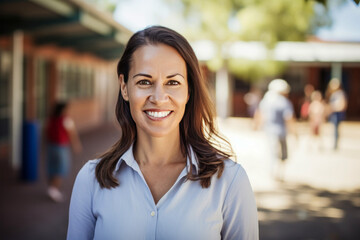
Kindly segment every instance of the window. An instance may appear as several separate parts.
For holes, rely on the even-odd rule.
[[[48,72],[48,65],[45,59],[39,58],[37,58],[35,62],[35,73],[36,71],[35,78],[35,92],[36,114],[36,118],[40,120],[42,120],[46,119],[47,115],[47,102],[46,100],[48,99],[47,94],[47,84],[48,80],[47,79],[49,75]]]
[[[66,62],[59,63],[59,72],[58,93],[59,99],[64,100],[79,99],[90,98],[93,96],[94,88],[94,71],[92,67],[87,65],[78,65]]]
[[[10,90],[12,63],[12,56],[9,52],[1,51],[0,52],[0,107],[0,142],[9,140],[10,135]]]

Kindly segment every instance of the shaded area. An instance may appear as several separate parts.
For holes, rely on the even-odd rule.
[[[267,192],[256,192],[260,224],[260,239],[266,240],[275,239],[360,239],[360,189],[350,192],[330,192],[326,190],[316,189],[306,185],[284,184],[280,184],[279,189]]]
[[[3,160],[0,167],[0,231],[2,239],[65,239],[68,220],[68,211],[71,192],[73,183],[77,173],[86,161],[95,158],[113,144],[120,135],[119,131],[113,125],[106,125],[83,134],[80,136],[83,143],[84,150],[81,154],[74,156],[70,175],[64,182],[63,191],[66,198],[64,202],[60,203],[55,203],[46,195],[47,183],[45,169],[45,160],[42,155],[39,165],[39,172],[38,181],[31,183],[25,183],[18,178],[19,174],[10,170],[11,168]]]
[[[110,16],[102,12],[83,1],[26,1],[0,1],[0,21],[8,23],[0,25],[0,35],[11,35],[16,30],[20,29],[29,34],[36,45],[40,45],[54,44],[60,47],[69,47],[75,49],[81,53],[90,53],[104,59],[117,59],[123,51],[125,42],[132,32],[112,19]]]

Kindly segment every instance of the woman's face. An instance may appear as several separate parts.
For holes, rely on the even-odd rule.
[[[183,117],[188,99],[188,86],[186,64],[184,60],[178,52],[173,48],[163,44],[147,45],[136,50],[133,54],[127,83],[124,82],[123,75],[120,75],[121,92],[124,99],[129,102],[132,117],[136,124],[138,137],[142,134],[153,137],[160,137],[167,136],[171,134],[179,134],[179,124]]]

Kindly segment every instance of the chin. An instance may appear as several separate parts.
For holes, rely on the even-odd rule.
[[[172,129],[166,128],[158,128],[150,127],[152,128],[143,129],[143,134],[150,137],[159,138],[174,136],[174,135],[179,134],[179,128]]]

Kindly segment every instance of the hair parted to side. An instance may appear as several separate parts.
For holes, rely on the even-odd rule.
[[[211,183],[211,178],[216,172],[220,178],[224,169],[224,160],[232,156],[232,149],[230,144],[217,131],[214,120],[215,116],[215,111],[212,103],[209,97],[206,85],[201,73],[197,58],[193,50],[187,40],[180,34],[170,29],[160,26],[153,26],[137,32],[131,37],[117,66],[117,71],[118,77],[123,74],[125,83],[127,83],[133,55],[136,50],[143,46],[150,45],[164,44],[174,48],[182,57],[186,64],[188,78],[189,94],[189,98],[183,118],[180,123],[180,133],[182,149],[187,157],[189,154],[189,146],[191,146],[197,158],[199,165],[199,172],[195,176],[191,168],[186,178],[194,181],[199,180],[202,187],[205,188],[209,187]],[[119,90],[116,108],[116,116],[122,130],[122,137],[105,153],[101,157],[101,159],[96,168],[96,177],[101,187],[109,188],[118,186],[119,183],[113,174],[116,165],[119,159],[130,147],[133,142],[136,141],[136,125],[132,118],[130,111],[129,103],[123,99],[120,89]],[[220,144],[227,150],[220,150]]]

